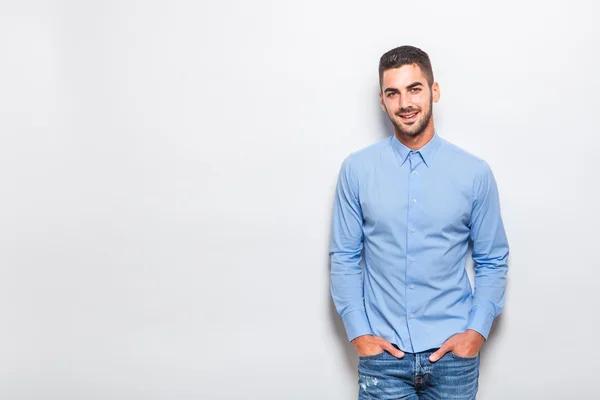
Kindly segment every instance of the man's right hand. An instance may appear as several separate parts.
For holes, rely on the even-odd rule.
[[[388,341],[382,337],[370,335],[362,335],[352,340],[351,342],[357,350],[359,356],[369,356],[378,354],[386,351],[398,358],[403,358],[405,353],[395,347]]]

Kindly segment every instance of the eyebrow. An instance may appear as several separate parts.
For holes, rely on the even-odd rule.
[[[424,85],[420,82],[415,82],[407,86],[407,89],[411,89],[418,86],[422,86]]]
[[[411,89],[420,86],[425,86],[420,82],[414,82],[406,87],[407,89]],[[384,91],[384,93],[393,92],[398,92],[398,89],[394,88],[386,88]]]

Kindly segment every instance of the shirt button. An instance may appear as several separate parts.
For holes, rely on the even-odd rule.
[[[410,287],[410,289],[414,289],[414,285],[411,284]]]
[[[414,314],[411,314],[410,317],[412,319],[415,317]]]
[[[413,171],[413,175],[417,175],[418,174],[417,171]]]
[[[415,229],[413,229],[415,228],[411,229],[411,233],[415,233]]]
[[[410,258],[410,262],[414,262],[414,258]]]
[[[412,200],[414,204],[415,203],[418,201],[415,199]]]

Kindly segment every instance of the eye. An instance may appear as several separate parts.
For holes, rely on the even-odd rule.
[[[412,88],[411,91],[412,93],[416,93],[421,91],[421,89],[419,88]]]
[[[394,92],[388,92],[387,97],[389,98],[396,95],[398,93]]]

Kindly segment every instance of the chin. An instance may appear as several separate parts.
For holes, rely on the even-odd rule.
[[[394,123],[398,131],[407,136],[412,137],[416,137],[423,133],[426,129],[430,120],[421,119],[423,120],[416,121],[411,125],[405,125],[401,122]]]
[[[412,129],[408,130],[404,128],[400,125],[398,126],[399,125],[396,126],[399,131],[405,135],[413,137],[417,136],[423,133],[425,129],[424,128],[423,126],[419,126]],[[401,127],[403,128],[398,128]]]
[[[423,132],[425,130],[421,129],[418,129],[420,130],[412,131],[404,131],[405,134],[409,136],[417,136]]]

